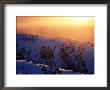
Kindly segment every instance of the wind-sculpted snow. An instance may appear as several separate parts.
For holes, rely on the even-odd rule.
[[[32,64],[31,63],[25,64],[27,63],[21,62],[17,63],[17,67],[16,72],[22,74],[26,74],[24,73],[25,71],[27,72],[30,74],[36,74],[34,73],[41,74],[45,72],[42,72],[42,70],[38,72],[36,71],[39,67],[40,66],[33,65],[33,64],[40,64],[44,65],[43,69],[44,68],[48,69],[47,68],[46,65],[53,68],[54,67],[58,69],[58,71],[55,72],[54,73],[55,74],[59,74],[59,71],[63,70],[64,68],[64,72],[60,73],[60,74],[79,74],[79,73],[86,74],[94,74],[94,45],[92,42],[80,41],[71,40],[63,38],[47,38],[37,35],[18,34],[17,34],[16,37],[16,60],[26,60],[26,62],[28,62],[32,61]],[[22,69],[21,66],[24,65],[23,67],[26,69]],[[24,70],[23,72],[19,72],[23,70]],[[48,73],[51,74],[53,74],[52,73]],[[53,71],[55,71],[54,69]],[[41,67],[40,68],[41,70]],[[29,72],[28,71],[29,69]]]

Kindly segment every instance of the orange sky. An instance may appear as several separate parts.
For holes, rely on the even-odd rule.
[[[47,17],[41,16],[42,17],[38,16],[17,16],[16,19],[17,20],[16,23],[17,27],[16,25],[17,33],[18,33],[30,34],[39,35],[50,38],[59,37],[67,38],[71,39],[80,40],[94,41],[94,17],[55,17],[51,16],[53,17],[45,16]]]

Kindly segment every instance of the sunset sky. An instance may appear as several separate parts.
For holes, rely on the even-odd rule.
[[[76,40],[80,40],[81,42],[81,40],[94,41],[94,17],[55,17],[51,16],[53,17],[45,16],[47,17],[41,16],[17,16],[16,19],[16,25],[17,33],[30,34],[34,35],[38,35],[49,38],[60,37]]]

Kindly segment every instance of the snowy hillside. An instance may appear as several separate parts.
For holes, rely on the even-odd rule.
[[[41,74],[46,73],[41,70],[45,68],[48,70],[47,67],[56,68],[52,70],[55,71],[54,74],[58,73],[63,74],[67,74],[65,73],[71,74],[75,74],[79,73],[86,74],[94,74],[94,46],[92,42],[83,42],[72,40],[67,39],[63,38],[47,38],[37,35],[18,34],[16,36],[16,72],[18,74],[27,74],[25,73],[32,74]],[[52,71],[51,73],[45,72],[48,74],[52,74]],[[18,61],[22,60],[21,61],[21,62]],[[40,66],[38,65],[39,63],[40,65]],[[33,63],[28,63],[31,62]],[[57,72],[56,70],[57,68]]]

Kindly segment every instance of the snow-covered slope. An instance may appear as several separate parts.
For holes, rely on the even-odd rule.
[[[67,70],[59,68],[53,67],[47,66],[49,65],[39,64],[34,64],[34,63],[30,61],[31,62],[27,62],[26,60],[17,60],[16,63],[17,63],[16,68],[17,66],[17,72],[15,73],[20,74],[74,74],[75,72],[71,70]]]
[[[78,73],[93,74],[94,72],[94,46],[92,42],[83,42],[72,40],[67,39],[63,38],[51,38],[53,39],[43,37],[36,35],[18,34],[16,36],[16,60],[25,60],[29,62],[31,61],[35,64],[39,63],[42,64],[47,65],[53,67],[61,68],[67,70],[72,70],[75,74],[75,72]],[[20,67],[21,64],[25,65],[21,61],[21,63],[17,63],[17,67],[16,71],[17,73],[22,72],[19,70],[22,70]],[[33,71],[31,72],[30,68],[34,68],[34,67],[38,68],[35,66],[29,66],[29,68],[25,69],[24,70],[29,71],[28,73],[38,73]],[[28,64],[27,63],[24,67],[24,69],[26,65],[30,65]],[[41,73],[43,72],[39,72],[39,74]],[[70,73],[72,72],[67,71]]]

